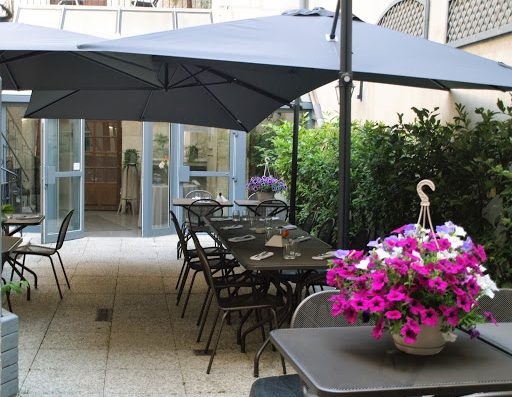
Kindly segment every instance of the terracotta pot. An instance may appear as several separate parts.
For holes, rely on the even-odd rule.
[[[441,331],[439,326],[435,327],[429,327],[422,325],[421,330],[416,339],[416,343],[410,344],[405,343],[402,335],[392,335],[396,347],[399,350],[409,354],[420,355],[433,355],[439,353],[444,347],[446,342],[442,336]]]
[[[262,201],[270,200],[274,199],[274,192],[256,192],[256,196],[257,200]]]

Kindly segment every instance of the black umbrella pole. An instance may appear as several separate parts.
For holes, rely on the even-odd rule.
[[[338,247],[347,248],[349,240],[350,218],[350,162],[351,140],[351,104],[352,76],[352,4],[351,0],[341,0],[340,15],[340,73],[339,77],[340,103],[339,138],[339,180],[338,203]]]
[[[292,144],[291,167],[290,194],[290,211],[289,220],[291,224],[295,224],[296,220],[296,201],[297,185],[298,163],[298,139],[300,119],[300,98],[297,98],[294,103],[294,118],[293,129]]]

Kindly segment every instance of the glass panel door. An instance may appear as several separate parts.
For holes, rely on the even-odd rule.
[[[169,215],[170,207],[170,183],[171,179],[170,164],[171,157],[170,154],[171,142],[170,123],[164,123],[156,122],[154,123],[144,123],[143,134],[143,183],[142,206],[142,236],[146,237],[170,234],[172,230],[170,226],[170,219]]]
[[[45,219],[43,223],[42,239],[44,243],[55,242],[63,219],[70,210],[75,210],[72,218],[67,232],[66,239],[73,239],[83,237],[83,213],[84,209],[83,192],[83,155],[84,127],[83,120],[45,120],[44,128],[43,175],[43,185],[44,189],[43,198]]]

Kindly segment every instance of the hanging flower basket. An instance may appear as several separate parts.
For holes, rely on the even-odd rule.
[[[425,355],[438,353],[443,349],[445,341],[454,341],[457,336],[453,333],[454,327],[461,326],[471,331],[479,323],[494,319],[490,313],[479,314],[477,300],[485,294],[492,298],[497,287],[485,272],[486,253],[481,245],[476,245],[461,227],[449,222],[434,229],[430,220],[428,197],[420,189],[426,184],[434,189],[434,183],[421,181],[418,187],[422,199],[419,223],[405,225],[393,231],[390,236],[370,242],[371,251],[367,254],[362,251],[337,251],[327,275],[327,283],[341,290],[340,294],[333,297],[332,315],[345,315],[349,323],[355,323],[357,319],[364,321],[374,320],[375,326],[371,334],[378,340],[388,328],[393,337],[397,348],[407,353]],[[424,227],[427,220],[430,228]]]

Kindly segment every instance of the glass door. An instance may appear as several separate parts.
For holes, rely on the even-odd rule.
[[[143,142],[142,171],[143,175],[142,182],[142,236],[145,237],[157,236],[170,234],[172,231],[170,224],[170,185],[172,172],[170,172],[171,154],[171,137],[170,124],[161,122],[145,122],[143,128]]]
[[[43,204],[45,219],[43,223],[42,240],[45,243],[55,242],[63,219],[70,210],[75,210],[72,218],[67,232],[66,239],[74,239],[83,237],[84,194],[83,173],[83,163],[84,120],[44,120],[43,171]]]

